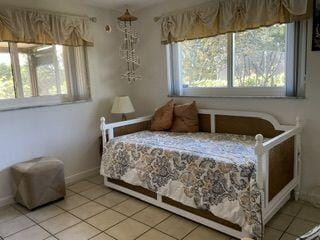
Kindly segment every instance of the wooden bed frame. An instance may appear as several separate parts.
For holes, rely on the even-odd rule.
[[[200,131],[205,132],[238,134],[255,136],[256,141],[255,150],[257,157],[257,183],[263,197],[262,215],[265,225],[283,205],[290,199],[291,193],[294,190],[296,200],[299,198],[301,166],[301,146],[300,133],[302,129],[302,125],[298,117],[295,126],[287,125],[282,125],[272,116],[265,113],[237,111],[230,111],[206,109],[199,110]],[[119,180],[105,178],[104,184],[109,187],[137,198],[209,227],[237,238],[248,237],[240,226],[217,217],[208,211],[192,208],[148,190],[138,186],[134,186]],[[121,122],[106,124],[105,118],[101,118],[102,144],[105,145],[108,139],[127,134],[149,129],[152,116],[147,116],[131,120]],[[269,139],[263,143],[264,137]]]

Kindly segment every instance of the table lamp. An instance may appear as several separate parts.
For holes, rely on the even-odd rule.
[[[129,97],[130,96],[118,96],[120,97],[115,97],[112,108],[111,113],[114,114],[122,114],[122,119],[123,121],[127,120],[127,118],[125,114],[131,113],[135,112],[135,110]]]

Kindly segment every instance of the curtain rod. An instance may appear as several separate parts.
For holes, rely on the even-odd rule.
[[[19,7],[11,5],[0,5],[0,9],[15,9],[31,11],[37,11],[51,14],[66,15],[74,16],[79,17],[88,17],[90,21],[94,22],[95,24],[97,21],[97,17],[92,17],[84,15],[79,15],[66,13],[51,11],[50,10],[33,8]]]
[[[165,17],[174,15],[182,13],[186,11],[190,11],[191,10],[200,8],[205,7],[206,9],[208,5],[212,4],[212,1],[210,0],[208,1],[192,5],[191,6],[180,9],[175,10],[164,13],[162,15],[158,16],[157,16],[153,18],[154,22],[158,22],[161,19]],[[224,0],[220,0],[218,1],[222,1]]]

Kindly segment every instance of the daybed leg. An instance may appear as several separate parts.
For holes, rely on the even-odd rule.
[[[298,156],[297,165],[297,185],[295,189],[294,188],[294,193],[295,201],[298,201],[300,197],[301,181],[301,164],[300,151],[298,151],[297,158]]]
[[[300,186],[297,186],[294,191],[294,195],[295,201],[298,201],[299,200],[300,192]]]
[[[294,188],[294,193],[295,201],[298,201],[300,196],[301,180],[302,163],[301,158],[301,135],[297,133],[295,141],[296,143],[295,147],[296,149],[296,171],[297,185],[295,189]],[[302,123],[299,117],[297,117],[296,122],[296,126],[301,127],[302,125]]]

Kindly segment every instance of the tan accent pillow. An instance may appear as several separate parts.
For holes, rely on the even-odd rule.
[[[199,130],[199,123],[198,112],[197,107],[195,101],[194,102],[186,104],[180,105],[176,105],[174,108],[174,114],[173,123],[171,129],[172,132],[198,132]]]
[[[174,101],[172,100],[171,99],[168,103],[156,110],[152,120],[151,123],[151,131],[161,131],[168,130],[171,128],[173,120]]]

